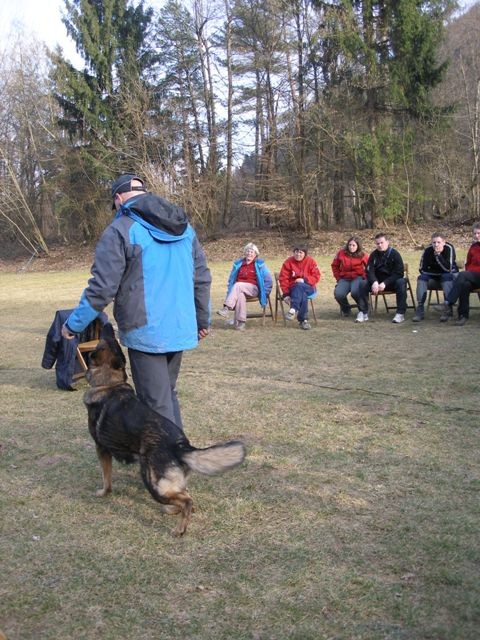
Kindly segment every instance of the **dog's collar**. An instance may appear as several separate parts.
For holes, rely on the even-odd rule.
[[[121,381],[123,382],[119,382],[112,385],[99,385],[101,386],[90,387],[91,392],[92,391],[104,391],[115,388],[121,386],[125,386],[130,388],[131,386],[129,383],[125,382]]]
[[[128,389],[132,389],[131,385],[126,382],[120,382],[110,385],[103,385],[95,387],[91,387],[85,391],[84,398],[84,402],[87,406],[101,402],[105,400],[109,396],[108,392],[112,390],[117,388],[124,387]]]

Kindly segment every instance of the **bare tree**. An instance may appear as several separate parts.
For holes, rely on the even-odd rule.
[[[55,216],[46,185],[46,181],[51,164],[54,160],[53,153],[55,139],[53,106],[47,81],[47,58],[43,46],[34,39],[26,38],[19,32],[9,39],[11,46],[0,54],[0,205],[1,231],[3,235],[8,234],[20,245],[34,254],[40,251],[48,253],[46,238],[58,235],[58,221]]]

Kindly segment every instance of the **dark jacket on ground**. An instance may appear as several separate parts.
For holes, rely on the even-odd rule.
[[[403,260],[399,252],[391,246],[384,252],[375,249],[370,255],[367,266],[367,277],[370,285],[376,281],[385,284],[386,289],[393,289],[396,280],[400,278],[404,277],[404,265]]]
[[[73,375],[82,371],[82,369],[76,358],[76,350],[79,342],[85,342],[93,339],[94,325],[90,325],[81,333],[70,340],[63,338],[61,334],[61,330],[62,326],[72,311],[73,310],[60,310],[56,312],[53,322],[47,334],[44,352],[41,364],[42,368],[47,369],[51,369],[55,364],[57,388],[65,390],[72,390]],[[101,313],[98,317],[103,326],[108,322],[108,318],[105,313]]]

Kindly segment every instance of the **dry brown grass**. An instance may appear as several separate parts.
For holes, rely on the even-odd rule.
[[[57,391],[53,373],[40,369],[45,337],[55,309],[75,305],[88,273],[81,272],[0,275],[3,341],[0,368],[3,413],[0,417],[2,504],[0,627],[10,640],[97,639],[259,639],[404,639],[465,640],[478,638],[480,592],[478,580],[479,549],[478,355],[479,309],[464,328],[441,325],[432,312],[424,323],[393,326],[383,311],[365,327],[341,318],[331,296],[333,280],[325,274],[316,303],[320,323],[309,332],[251,321],[244,333],[235,332],[214,315],[212,335],[195,351],[186,353],[179,386],[184,422],[193,443],[201,446],[229,437],[243,437],[249,446],[245,466],[220,478],[192,477],[190,488],[197,508],[187,535],[182,541],[171,538],[172,520],[162,515],[141,484],[137,469],[114,466],[114,494],[106,500],[93,497],[101,479],[93,445],[88,435],[82,393]],[[213,312],[221,303],[230,262],[214,263]],[[329,259],[320,260],[323,273],[329,272]],[[272,270],[280,266],[280,258],[268,260]],[[405,257],[416,265],[418,253]]]

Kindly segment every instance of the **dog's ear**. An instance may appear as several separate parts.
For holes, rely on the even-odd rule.
[[[112,358],[110,364],[113,369],[125,369],[126,363],[126,359],[124,354],[118,342],[116,342],[116,349],[112,350],[113,357]]]
[[[110,362],[110,366],[114,369],[121,369],[126,367],[126,359],[121,347],[115,336],[113,327],[110,323],[106,323],[102,328],[99,337],[105,341],[112,356]]]
[[[115,336],[113,326],[108,321],[101,329],[100,334],[100,338],[102,338],[106,340],[115,340]]]

